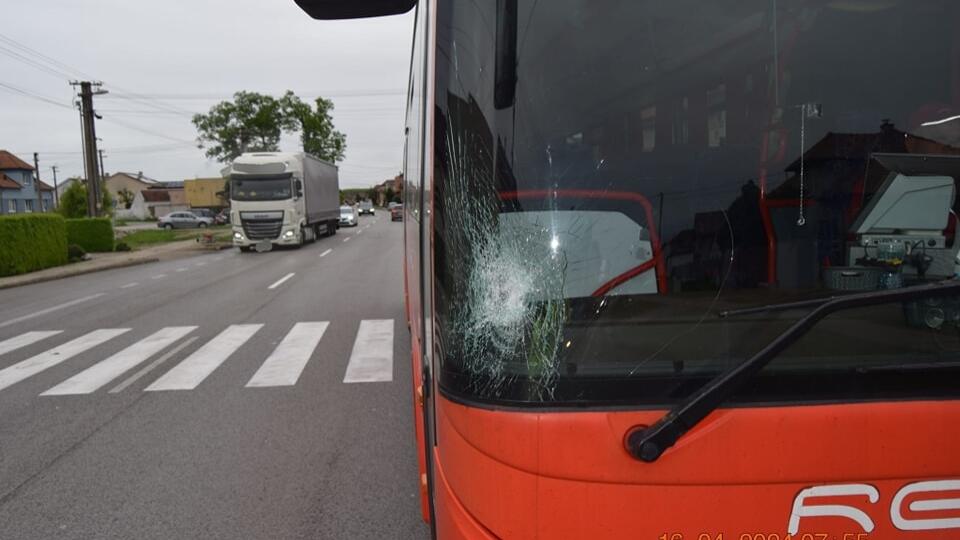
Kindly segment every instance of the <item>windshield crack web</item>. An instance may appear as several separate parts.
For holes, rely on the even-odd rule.
[[[542,223],[500,219],[500,201],[494,182],[491,153],[481,137],[449,126],[445,142],[449,160],[449,175],[443,203],[457,223],[448,223],[457,229],[457,234],[446,234],[451,264],[462,265],[455,273],[464,282],[457,285],[449,327],[454,342],[459,344],[464,371],[471,376],[471,384],[480,395],[491,397],[499,396],[505,385],[521,376],[526,376],[528,399],[541,400],[552,398],[559,375],[559,353],[567,314],[563,290],[567,261],[564,253],[551,248],[552,232]]]

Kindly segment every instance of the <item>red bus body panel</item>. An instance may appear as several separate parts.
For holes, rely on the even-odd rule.
[[[625,452],[623,439],[633,426],[652,424],[665,411],[605,412],[512,412],[469,407],[437,398],[436,501],[438,538],[591,538],[696,539],[786,539],[795,497],[805,488],[823,484],[869,484],[880,493],[875,503],[863,496],[831,497],[824,503],[850,505],[868,515],[875,528],[867,533],[857,521],[843,517],[803,517],[793,538],[894,540],[960,538],[960,528],[902,532],[891,523],[891,504],[896,492],[909,483],[931,479],[960,479],[960,431],[945,432],[943,426],[959,424],[960,403],[948,401],[793,406],[722,409],[714,412],[653,464],[638,461]],[[960,517],[960,510],[910,512],[910,499],[903,500],[903,516],[915,519]],[[960,498],[960,490],[935,497]]]

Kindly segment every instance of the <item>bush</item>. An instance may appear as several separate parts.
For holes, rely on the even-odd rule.
[[[0,216],[0,277],[19,274],[67,263],[67,237],[65,221],[61,216],[50,214],[36,214],[32,215],[22,215]]]
[[[69,262],[74,262],[82,260],[86,256],[86,252],[83,248],[78,245],[74,244],[69,244],[67,250]]]
[[[88,252],[110,252],[114,250],[114,232],[110,218],[85,218],[81,219],[66,219],[67,240],[71,244],[76,244]]]
[[[118,242],[115,247],[115,251],[120,252],[126,252],[131,251],[131,247],[125,242]]]

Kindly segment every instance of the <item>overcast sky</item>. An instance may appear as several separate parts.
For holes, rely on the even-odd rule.
[[[340,164],[341,187],[367,187],[399,173],[402,163],[404,105],[413,23],[412,12],[401,16],[353,21],[314,21],[289,0],[194,0],[177,2],[136,0],[46,0],[40,1],[0,0],[5,23],[0,26],[0,146],[29,161],[39,151],[42,179],[51,181],[51,165],[59,165],[58,178],[83,175],[79,113],[72,105],[73,91],[67,80],[88,77],[103,81],[109,95],[95,97],[95,106],[104,118],[95,125],[108,172],[129,171],[165,181],[218,175],[221,165],[204,157],[195,144],[196,132],[190,121],[191,113],[204,112],[239,89],[280,95],[288,88],[307,101],[321,95],[334,101],[334,125],[347,136],[346,158]],[[299,150],[297,137],[284,137],[281,150]],[[23,49],[21,45],[47,56],[47,60]]]

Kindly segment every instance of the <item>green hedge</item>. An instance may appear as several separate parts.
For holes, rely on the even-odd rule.
[[[67,235],[65,221],[61,216],[53,214],[20,215],[0,216],[0,276],[7,276],[19,274],[67,263]]]
[[[81,219],[66,219],[67,243],[78,245],[88,252],[111,252],[114,248],[114,232],[110,218],[83,218]]]

